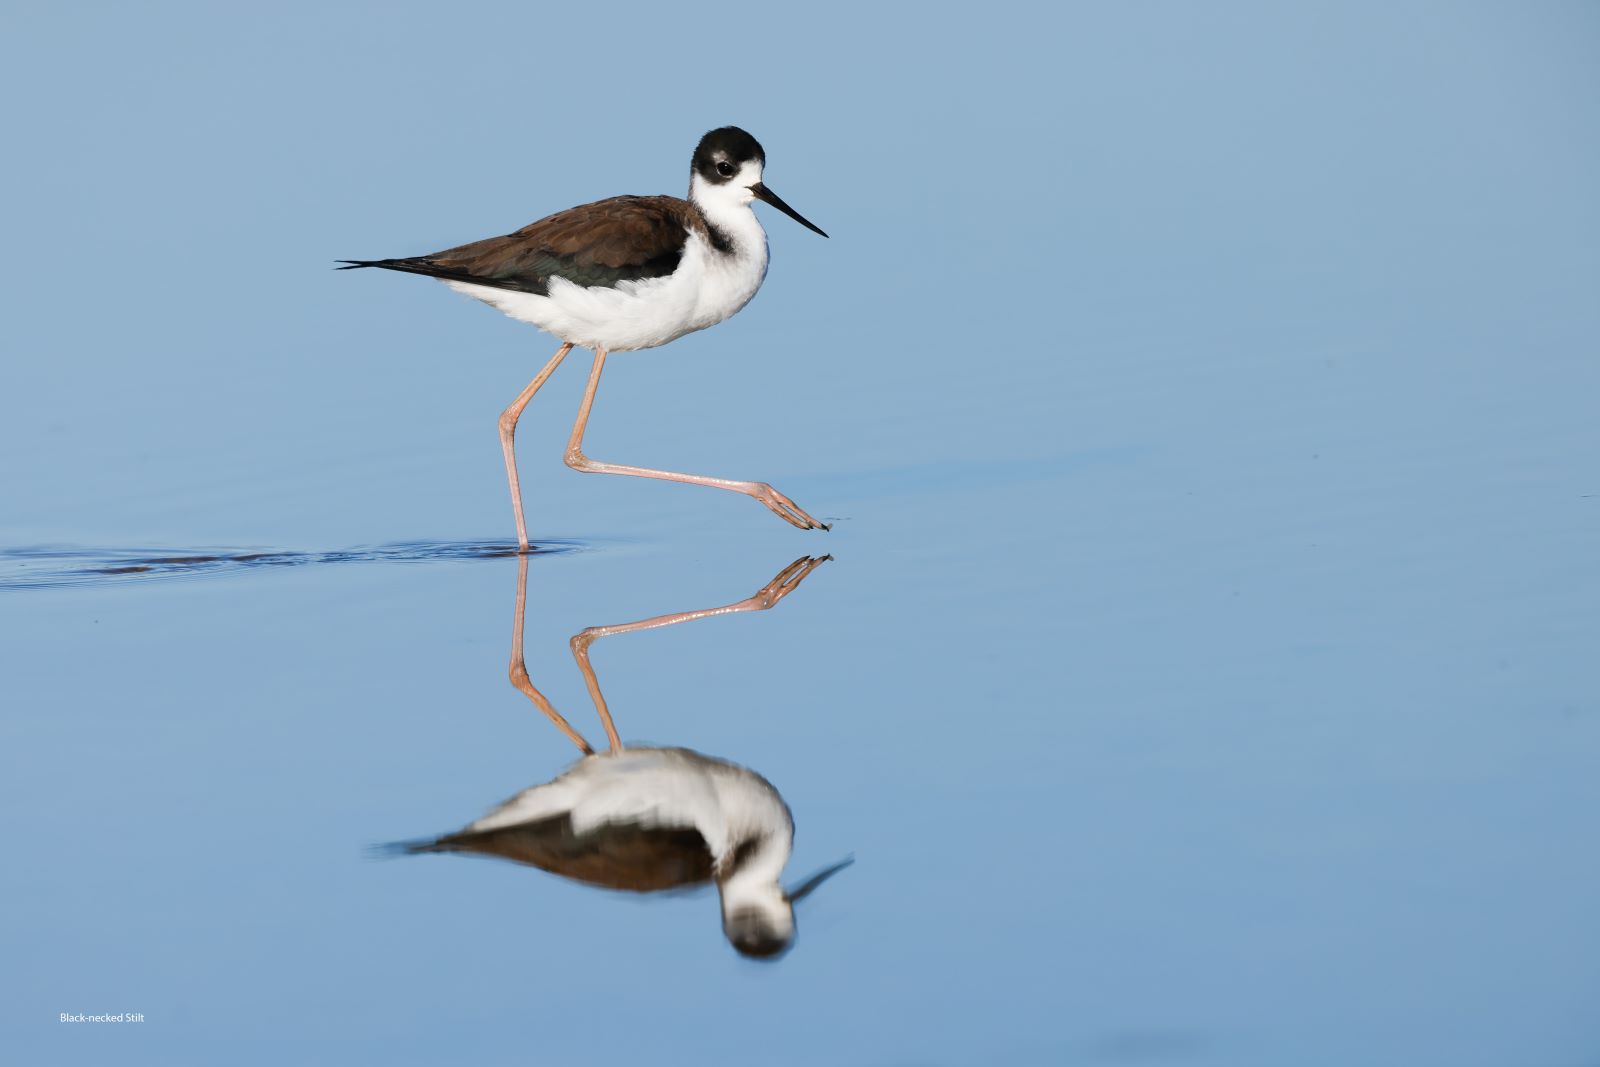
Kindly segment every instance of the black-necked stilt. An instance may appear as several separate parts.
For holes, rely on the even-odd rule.
[[[582,472],[630,475],[716,487],[751,495],[791,524],[804,529],[828,529],[770,485],[599,462],[582,453],[583,436],[607,353],[656,347],[729,318],[749,303],[763,282],[769,261],[766,235],[750,204],[761,199],[820,235],[828,235],[791,208],[763,183],[764,150],[749,133],[732,126],[705,133],[693,154],[688,200],[667,196],[620,196],[565,210],[512,233],[417,257],[342,262],[345,269],[375,267],[430,276],[563,340],[558,352],[500,416],[499,428],[521,550],[528,548],[514,449],[514,431],[522,410],[574,346],[594,349],[595,360],[565,455],[566,464]]]
[[[741,766],[683,748],[623,747],[589,659],[589,646],[601,637],[667,626],[708,616],[771,609],[829,557],[798,558],[752,597],[721,607],[666,615],[626,624],[585,629],[571,639],[571,647],[610,742],[606,753],[598,754],[529,680],[523,650],[527,563],[520,558],[509,678],[585,755],[554,781],[525,790],[458,832],[399,846],[410,853],[452,852],[498,856],[594,886],[643,893],[714,883],[720,894],[724,936],[746,956],[772,958],[790,948],[795,935],[794,904],[851,861],[834,864],[787,891],[779,883],[791,850],[794,826],[788,806],[767,779]]]

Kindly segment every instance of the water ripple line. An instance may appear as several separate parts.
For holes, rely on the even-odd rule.
[[[0,591],[58,588],[154,580],[182,580],[242,573],[264,568],[353,563],[414,563],[470,561],[516,557],[518,548],[514,542],[477,540],[473,541],[408,541],[324,551],[303,551],[227,548],[159,549],[146,547],[125,549],[59,545],[46,545],[0,548]],[[574,552],[589,546],[583,541],[545,539],[534,545],[528,554],[542,556]]]

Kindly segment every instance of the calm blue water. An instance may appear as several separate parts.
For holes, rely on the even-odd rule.
[[[0,901],[0,1058],[13,1063],[484,1063],[1586,1065],[1600,1057],[1600,658],[1600,360],[1600,13],[1589,5],[1030,9],[1003,5],[927,19],[865,8],[558,11],[523,6],[8,10],[0,50],[9,117],[0,400]],[[738,601],[803,553],[834,555],[775,609],[606,639],[592,657],[625,739],[688,747],[754,768],[780,788],[798,825],[791,880],[852,853],[857,861],[801,905],[797,947],[772,966],[740,959],[721,937],[715,896],[618,897],[507,863],[449,857],[373,858],[369,846],[451,830],[566,766],[574,750],[506,679],[518,566],[493,421],[555,344],[419,278],[333,273],[334,258],[411,254],[514,228],[553,209],[616,192],[680,192],[697,135],[731,121],[763,139],[771,187],[835,236],[827,242],[768,212],[774,265],[762,295],[735,320],[659,351],[612,358],[587,441],[595,458],[770,481],[836,529],[804,535],[729,493],[568,472],[559,459],[587,366],[579,353],[532,403],[518,437],[531,531],[526,646],[531,679],[591,741],[602,738],[566,640],[582,628]],[[60,1023],[59,1013],[143,1013],[144,1023]]]

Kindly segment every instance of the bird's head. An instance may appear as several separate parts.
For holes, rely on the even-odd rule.
[[[762,181],[765,162],[764,150],[754,137],[738,127],[723,127],[706,133],[699,142],[691,162],[690,199],[714,218],[720,209],[748,206],[755,198],[770,204],[807,228],[825,237],[826,233],[802,216],[764,185]]]

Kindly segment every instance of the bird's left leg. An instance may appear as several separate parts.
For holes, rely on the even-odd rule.
[[[802,556],[781,570],[772,580],[750,597],[724,606],[659,616],[631,623],[587,628],[571,638],[569,643],[574,657],[585,679],[587,688],[611,740],[613,752],[620,750],[621,744],[617,737],[613,721],[589,657],[589,648],[598,639],[625,633],[663,627],[713,616],[770,609],[798,587],[800,583],[831,556],[814,557]]]
[[[518,562],[517,592],[509,673],[511,684],[530,699],[551,721],[554,725],[586,755],[593,755],[593,749],[589,744],[554,707],[552,703],[532,684],[526,666],[524,650],[524,622],[526,601],[527,555],[519,555]]]
[[[783,494],[767,483],[732,480],[601,462],[590,459],[582,451],[583,439],[606,356],[605,349],[596,348],[593,367],[565,455],[566,465],[582,472],[626,475],[700,485],[738,492],[755,498],[790,524],[802,529],[830,529],[829,525],[816,520]]]
[[[560,364],[573,346],[570,342],[563,344],[555,355],[499,417],[498,427],[514,511],[519,543],[519,552],[526,553],[529,549],[514,450],[514,439],[516,426],[522,412],[533,396]]]

